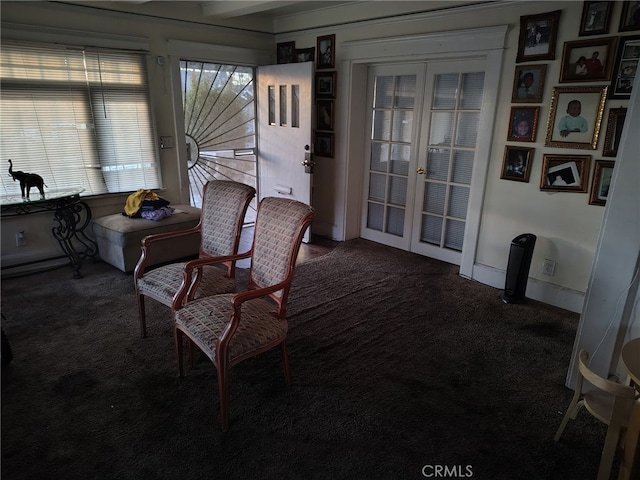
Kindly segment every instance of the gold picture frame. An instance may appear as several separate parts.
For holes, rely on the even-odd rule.
[[[533,153],[535,149],[530,147],[524,147],[507,145],[505,148],[503,161],[500,178],[502,179],[523,182],[529,182]]]
[[[567,192],[575,192],[586,193],[588,184],[590,155],[569,155],[545,154],[543,157],[543,164],[540,185],[540,189],[544,191]]]
[[[605,137],[603,151],[603,156],[608,157],[616,157],[620,139],[626,116],[627,108],[613,108],[609,110],[607,128],[605,133]]]
[[[599,38],[564,42],[560,79],[560,83],[574,82],[585,82],[610,81],[616,50],[617,36]]]
[[[602,206],[606,205],[609,190],[615,162],[611,160],[595,160],[594,169],[594,174],[592,180],[589,202],[589,204]]]
[[[553,87],[547,127],[545,146],[580,149],[596,149],[607,95],[608,86],[595,86],[591,87]]]

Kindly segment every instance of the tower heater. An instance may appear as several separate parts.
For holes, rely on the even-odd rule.
[[[502,299],[504,303],[523,303],[525,300],[525,295],[531,261],[536,240],[536,236],[530,233],[526,233],[518,236],[512,240],[509,254],[504,293]]]

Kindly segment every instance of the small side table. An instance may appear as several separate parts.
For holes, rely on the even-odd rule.
[[[52,235],[57,240],[65,255],[69,258],[74,278],[82,278],[81,269],[83,260],[87,257],[96,257],[98,253],[98,248],[96,243],[84,233],[91,220],[91,210],[87,203],[80,200],[80,195],[85,189],[63,189],[46,191],[45,196],[41,197],[37,194],[30,199],[23,198],[19,196],[0,196],[1,217],[9,217],[53,211],[56,224],[52,229]]]

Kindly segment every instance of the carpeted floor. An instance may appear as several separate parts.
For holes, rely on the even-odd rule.
[[[3,328],[13,346],[14,360],[2,377],[2,479],[419,479],[446,466],[451,478],[473,478],[485,480],[594,479],[606,428],[584,412],[569,425],[561,443],[552,439],[573,392],[563,386],[579,316],[532,301],[522,305],[502,304],[500,291],[459,277],[454,266],[359,239],[341,243],[333,252],[298,266],[289,305],[289,346],[293,385],[286,389],[276,350],[234,367],[230,385],[231,424],[228,432],[221,432],[218,421],[218,397],[215,368],[202,356],[182,380],[177,377],[169,309],[147,301],[149,338],[140,339],[132,278],[103,263],[84,265],[84,279],[73,280],[68,268],[2,281]]]

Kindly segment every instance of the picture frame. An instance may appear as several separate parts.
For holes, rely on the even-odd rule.
[[[613,7],[613,3],[609,1],[584,1],[581,23],[579,32],[579,36],[583,36],[608,34],[610,26]]]
[[[607,128],[605,133],[605,137],[603,151],[603,156],[608,157],[616,157],[623,127],[626,116],[627,108],[613,108],[609,110]]]
[[[608,87],[604,86],[592,86],[588,87],[553,87],[546,135],[545,146],[580,149],[596,149],[599,135]]]
[[[334,131],[334,100],[317,100],[316,105],[316,130]]]
[[[311,48],[297,49],[295,50],[296,62],[299,63],[310,62],[308,61],[315,62],[315,47],[309,47]]]
[[[318,53],[316,61],[316,69],[330,69],[335,67],[335,34],[331,34],[317,37],[317,51]]]
[[[618,31],[620,32],[635,31],[640,30],[640,4],[636,1],[623,1],[622,9]]]
[[[315,72],[315,94],[316,98],[336,99],[336,84],[337,72],[333,71],[334,72]]]
[[[617,38],[616,36],[598,38],[565,42],[564,44],[559,83],[574,82],[585,82],[610,81],[615,54]]]
[[[594,165],[594,172],[591,185],[590,192],[589,204],[596,205],[605,206],[609,190],[615,162],[611,160],[595,160]]]
[[[295,63],[296,59],[295,54],[295,41],[288,42],[282,42],[276,44],[277,64]]]
[[[547,69],[548,64],[534,64],[530,65],[515,65],[514,81],[512,93],[512,103],[541,103],[542,101]]]
[[[316,132],[315,137],[315,155],[321,157],[334,158],[334,133],[328,132]]]
[[[511,108],[509,126],[507,137],[507,141],[530,142],[534,142],[536,137],[538,120],[540,108],[539,106],[517,106]]]
[[[640,56],[640,35],[630,36],[620,37],[611,84],[609,95],[609,99],[629,99],[631,95],[633,84],[637,73]]]
[[[540,189],[544,191],[567,192],[575,192],[586,193],[588,183],[590,155],[570,155],[544,154],[540,185]]]
[[[505,145],[504,155],[500,179],[510,180],[528,183],[530,175],[533,156],[534,148]]]
[[[559,21],[561,10],[545,13],[520,17],[520,27],[518,49],[516,63],[520,63],[528,61],[545,60],[554,60]]]

